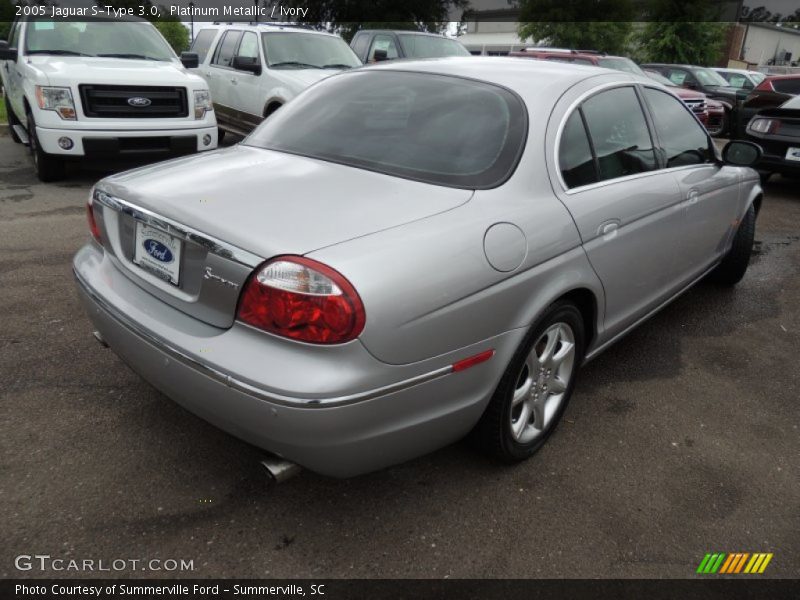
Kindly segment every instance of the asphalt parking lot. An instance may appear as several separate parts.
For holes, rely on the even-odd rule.
[[[92,338],[90,325],[78,303],[71,274],[71,256],[88,238],[84,206],[90,186],[103,172],[81,170],[59,185],[38,183],[24,149],[0,134],[0,365],[0,537],[3,541],[0,568],[3,577],[91,576],[97,573],[16,571],[13,558],[22,554],[45,554],[64,559],[192,559],[193,572],[119,572],[110,575],[217,577],[691,577],[706,552],[774,552],[766,577],[800,577],[800,185],[777,177],[768,184],[756,235],[756,252],[745,280],[732,291],[702,283],[592,363],[583,372],[562,426],[534,459],[514,467],[498,466],[461,444],[381,472],[349,480],[332,480],[307,472],[277,487],[268,487],[259,463],[262,452],[212,427],[159,394]]]

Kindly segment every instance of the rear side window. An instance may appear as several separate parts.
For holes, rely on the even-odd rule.
[[[562,176],[568,188],[573,188],[594,183],[598,180],[593,156],[588,137],[582,118],[580,109],[574,111],[567,121],[563,130],[559,150],[559,164]]]
[[[474,189],[485,189],[501,185],[515,169],[527,135],[527,114],[522,102],[514,93],[495,85],[449,76],[392,71],[364,70],[335,76],[314,85],[262,124],[244,143],[250,145],[306,156],[438,185]]]
[[[708,136],[703,128],[689,112],[681,101],[666,92],[650,88],[645,88],[644,95],[651,109],[660,144],[665,154],[667,168],[689,165],[707,163],[711,158]]]
[[[219,43],[212,63],[218,66],[225,67],[230,67],[237,46],[242,36],[243,31],[227,31],[224,35]]]
[[[191,47],[190,51],[197,53],[200,63],[203,63],[210,49],[218,30],[210,29],[204,29],[199,32],[194,41]]]
[[[800,78],[796,79],[788,79],[772,80],[772,86],[777,92],[789,94],[800,94]]]
[[[657,169],[656,157],[646,120],[637,96],[633,87],[622,87],[601,92],[589,98],[583,103],[582,108],[598,163],[600,180],[607,180]]]

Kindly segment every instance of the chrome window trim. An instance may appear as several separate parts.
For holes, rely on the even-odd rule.
[[[74,267],[73,274],[80,288],[98,308],[131,333],[170,357],[203,375],[243,393],[277,405],[305,409],[338,407],[374,399],[407,389],[453,373],[453,367],[450,365],[391,384],[362,392],[340,396],[324,398],[303,398],[286,396],[268,391],[241,380],[223,371],[214,368],[190,356],[183,351],[157,336],[116,309],[92,289]]]
[[[102,190],[95,189],[93,193],[93,201],[111,209],[130,216],[137,220],[166,231],[171,234],[184,240],[193,242],[202,246],[210,253],[226,259],[234,261],[248,267],[254,268],[264,262],[264,258],[187,226],[126,201],[111,195]]]
[[[630,81],[622,82],[618,81],[604,84],[591,89],[583,93],[569,105],[558,127],[553,152],[553,156],[557,179],[564,194],[571,195],[615,184],[657,175],[706,166],[712,163],[706,163],[695,165],[685,165],[678,167],[656,169],[622,177],[600,181],[569,189],[563,178],[559,158],[559,151],[562,135],[568,119],[581,103],[591,96],[606,90],[621,87],[631,87],[636,91],[637,86],[643,88],[647,87],[672,94],[667,88],[653,84]],[[696,118],[693,112],[684,104],[685,109]],[[647,118],[643,109],[643,116]],[[656,143],[657,139],[652,141]]]

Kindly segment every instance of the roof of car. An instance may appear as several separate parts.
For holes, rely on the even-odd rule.
[[[388,70],[397,71],[407,71],[454,76],[482,81],[506,87],[518,92],[523,90],[536,91],[546,88],[564,91],[580,81],[594,77],[613,75],[623,81],[635,81],[659,85],[649,78],[597,66],[539,60],[531,60],[518,57],[464,56],[416,60],[390,61],[370,65],[363,70],[374,71]]]
[[[296,31],[300,32],[339,37],[324,31],[315,30],[307,26],[284,23],[239,22],[215,22],[201,26],[198,30],[207,29],[214,29],[232,27],[239,29],[252,29],[265,32],[272,31]]]
[[[403,30],[381,29],[362,29],[357,32],[357,34],[362,33],[382,33],[405,34],[427,36],[437,37],[438,38],[453,39],[446,36],[446,35],[430,32],[425,32],[413,30]]]

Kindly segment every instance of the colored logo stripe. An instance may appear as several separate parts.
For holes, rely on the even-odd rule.
[[[762,574],[773,557],[773,553],[706,553],[696,572],[700,574],[738,574],[742,573],[749,574]]]

